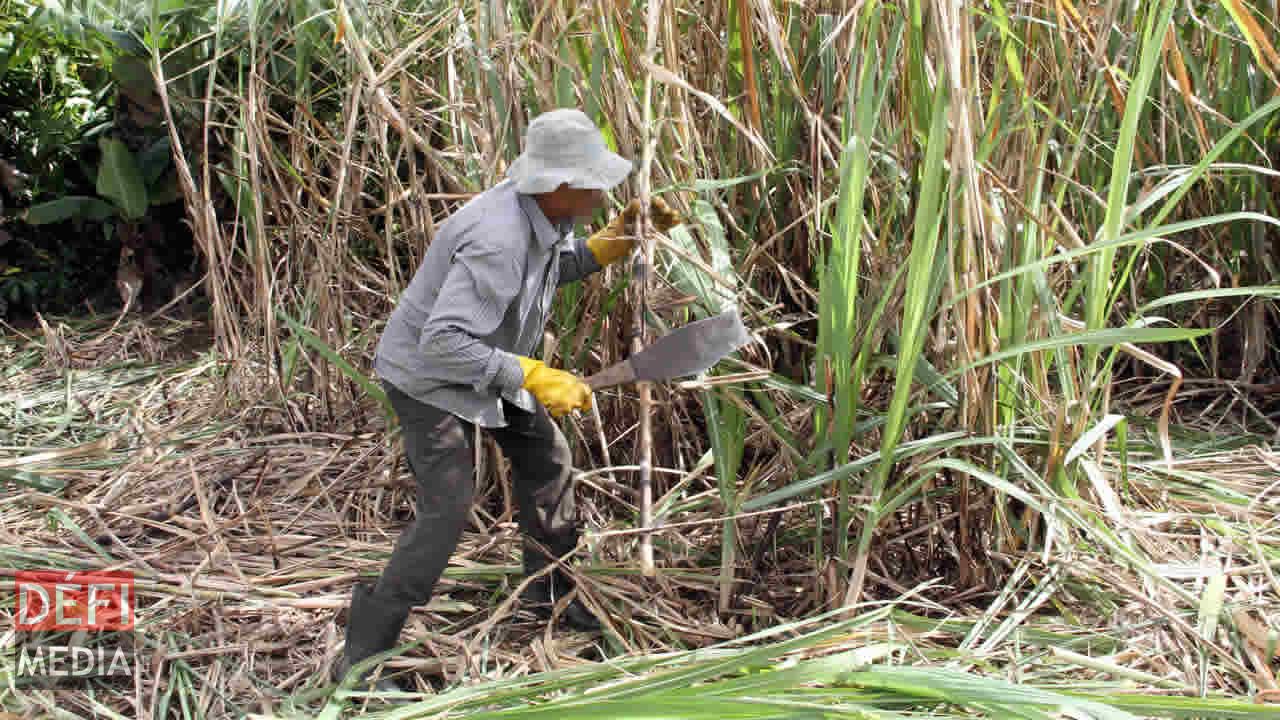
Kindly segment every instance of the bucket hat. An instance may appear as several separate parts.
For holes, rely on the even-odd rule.
[[[510,166],[507,176],[513,180],[519,193],[532,194],[551,192],[564,183],[573,188],[607,190],[621,183],[633,169],[633,163],[609,150],[601,132],[585,113],[574,109],[558,109],[541,114],[533,119],[526,131],[524,151]]]

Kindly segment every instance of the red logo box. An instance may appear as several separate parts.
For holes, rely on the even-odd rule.
[[[51,630],[129,630],[133,628],[135,598],[133,573],[129,571],[95,571],[75,572],[52,570],[17,571],[15,575],[16,629],[20,631]]]

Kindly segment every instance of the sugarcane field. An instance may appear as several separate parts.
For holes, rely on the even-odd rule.
[[[71,719],[803,720],[856,719],[1280,720],[1280,3],[1275,0],[544,0],[0,0],[0,720]]]

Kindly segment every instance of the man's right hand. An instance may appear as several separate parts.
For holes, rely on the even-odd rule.
[[[529,358],[518,356],[517,358],[524,373],[523,388],[531,392],[540,403],[545,406],[552,416],[558,418],[576,409],[587,410],[591,409],[592,395],[590,388],[579,378],[573,374],[546,366],[543,362]]]

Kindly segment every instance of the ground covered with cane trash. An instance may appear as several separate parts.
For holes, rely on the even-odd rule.
[[[1275,565],[1280,554],[1280,455],[1243,439],[1227,447],[1193,425],[1176,429],[1174,464],[1166,467],[1155,438],[1131,431],[1127,448],[1093,476],[1100,503],[1064,500],[1038,509],[1073,529],[1042,552],[998,557],[1009,571],[1000,586],[958,593],[936,578],[873,575],[872,594],[851,614],[830,610],[832,588],[788,538],[813,531],[813,503],[785,503],[738,519],[749,550],[728,613],[718,612],[723,517],[713,509],[660,501],[656,578],[638,572],[633,507],[620,499],[603,467],[584,472],[579,490],[586,537],[575,570],[586,602],[608,628],[601,638],[552,629],[518,610],[519,540],[500,470],[487,474],[470,524],[434,600],[414,612],[401,640],[411,646],[387,665],[419,689],[395,705],[329,684],[328,668],[340,650],[340,617],[353,581],[378,574],[410,504],[411,479],[376,406],[333,408],[333,424],[353,431],[288,432],[277,408],[252,404],[254,368],[227,369],[188,326],[131,325],[106,339],[54,322],[47,333],[5,340],[0,411],[8,422],[0,478],[0,573],[26,567],[127,568],[135,573],[138,595],[135,678],[7,679],[0,702],[14,717],[101,716],[293,717],[355,709],[414,717],[545,716],[580,717],[1047,717],[1076,708],[1088,717],[1274,717],[1275,706],[1244,698],[1250,683],[1274,687],[1275,632],[1280,615]],[[886,552],[927,557],[948,535],[925,526],[899,536]],[[707,469],[694,467],[680,503],[695,503]],[[949,513],[941,503],[935,527],[945,527]]]
[[[644,0],[640,2],[5,0],[0,18],[0,720],[86,717],[180,719],[343,717],[666,720],[1279,718],[1280,706],[1280,184],[1280,71],[1274,2]],[[736,308],[751,341],[700,374],[600,388],[591,407],[559,421],[573,452],[582,542],[569,566],[582,600],[605,627],[599,636],[554,629],[520,607],[520,543],[506,461],[488,440],[477,448],[477,501],[435,598],[413,612],[388,669],[415,692],[375,695],[331,683],[352,585],[377,576],[412,512],[413,483],[372,360],[382,330],[447,217],[507,177],[534,117],[556,108],[579,108],[634,171],[575,232],[597,232],[632,201],[663,200],[679,224],[638,221],[633,255],[557,290],[536,360],[585,378],[615,366],[669,333]],[[41,572],[95,572],[117,599],[137,597],[134,627],[26,631],[24,589],[58,586]],[[58,646],[124,658],[121,674],[57,675],[23,658]]]

